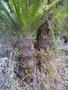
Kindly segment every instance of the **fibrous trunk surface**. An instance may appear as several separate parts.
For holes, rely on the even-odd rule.
[[[34,49],[31,37],[21,37],[19,40],[18,44],[19,46],[19,50],[21,54],[21,56],[19,56],[19,66],[20,64],[19,69],[19,74],[21,77],[22,78],[23,78],[28,74],[33,72],[34,64]],[[28,84],[29,83],[30,83],[32,79],[29,79],[29,75],[26,80]]]

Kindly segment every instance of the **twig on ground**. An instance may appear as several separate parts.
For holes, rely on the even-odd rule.
[[[20,84],[30,75],[28,74],[18,83]]]

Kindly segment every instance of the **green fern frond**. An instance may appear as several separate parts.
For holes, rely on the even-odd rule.
[[[12,0],[13,4],[15,8],[16,14],[20,24],[22,30],[24,30],[28,29],[30,17],[29,12],[30,14],[29,8],[29,4],[28,0]]]
[[[11,13],[9,7],[8,9],[8,5],[3,5],[5,4],[3,0],[1,1],[0,2],[0,13],[1,11],[0,15],[2,15],[3,19],[8,22],[9,22],[12,27],[13,27],[16,32],[20,32],[18,31],[23,32],[30,32],[31,33],[37,31],[38,28],[43,24],[45,20],[48,16],[47,14],[48,14],[50,9],[59,1],[61,0],[55,0],[51,3],[49,5],[47,4],[47,0],[32,0],[31,4],[29,6],[29,0],[11,0],[11,1],[13,5],[13,7],[14,13]]]
[[[55,0],[49,5],[45,5],[45,6],[43,9],[39,9],[35,16],[34,17],[33,21],[34,20],[33,22],[32,20],[33,25],[32,23],[33,28],[32,26],[33,30],[33,32],[37,30],[45,21],[50,14],[48,11],[58,2],[61,0]],[[36,20],[36,21],[35,22],[35,20]]]
[[[32,17],[36,14],[40,7],[42,2],[42,0],[32,0],[32,2],[30,8],[30,12]]]
[[[20,32],[20,30],[19,25],[17,21],[16,16],[13,15],[15,14],[11,14],[10,10],[5,2],[1,1],[0,2],[0,6],[1,4],[0,9],[0,15],[3,19],[3,22],[7,22],[4,24],[8,24],[6,23],[10,24],[11,28],[12,26],[13,28],[14,29],[16,33]]]

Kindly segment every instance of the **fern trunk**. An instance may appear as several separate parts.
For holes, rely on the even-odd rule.
[[[49,52],[52,50],[52,32],[50,28],[52,27],[49,25],[51,23],[48,21],[46,21],[39,29],[37,33],[37,45],[36,45],[38,50],[40,50],[40,48],[41,48],[46,51]]]
[[[27,74],[30,74],[33,72],[34,62],[34,49],[31,37],[26,35],[25,37],[21,37],[19,40],[18,44],[19,46],[19,50],[21,54],[19,57],[19,66],[20,64],[19,69],[19,76],[20,74],[21,78],[24,78]],[[30,83],[32,79],[32,78],[33,77],[29,78],[29,75],[28,76],[25,80],[27,83]]]
[[[40,60],[42,59],[44,55],[42,54],[46,54],[45,57],[45,58],[49,60],[50,56],[52,52],[52,21],[53,15],[49,16],[48,18],[42,26],[41,25],[37,32],[37,42],[36,46],[37,50],[41,53],[41,55],[38,61],[39,66],[39,70],[42,71],[43,67],[42,68],[43,64],[40,62],[44,61],[43,62],[46,60]],[[49,5],[52,1],[53,0],[48,0]]]

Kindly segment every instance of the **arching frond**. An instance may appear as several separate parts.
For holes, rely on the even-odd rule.
[[[0,1],[0,15],[4,23],[5,21],[5,24],[10,25],[10,27],[14,28],[12,29],[15,30],[16,33],[20,32],[20,28],[16,17],[15,14],[13,14],[11,13],[9,8],[5,2],[4,1]],[[1,19],[0,18],[0,20],[1,20]]]
[[[52,3],[48,5],[47,2],[47,0],[32,0],[31,3],[32,4],[29,4],[29,0],[11,0],[11,1],[13,5],[13,7],[14,13],[11,13],[9,7],[8,9],[8,4],[7,6],[3,0],[1,1],[0,2],[0,13],[1,11],[0,15],[3,17],[3,21],[4,20],[10,24],[10,26],[12,26],[17,33],[18,31],[25,32],[31,32],[29,33],[36,31],[37,31],[37,30],[44,22],[47,17],[47,13],[50,13],[48,11],[59,1],[61,0],[53,0],[53,2]]]

